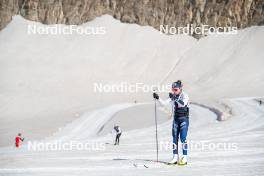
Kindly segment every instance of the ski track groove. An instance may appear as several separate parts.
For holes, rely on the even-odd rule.
[[[87,173],[94,175],[98,175],[119,174],[125,172],[130,172],[126,175],[155,175],[155,173],[166,173],[166,175],[174,175],[176,169],[180,173],[186,175],[193,175],[196,171],[204,175],[210,175],[213,173],[218,173],[232,175],[248,175],[253,173],[260,176],[263,171],[262,166],[264,153],[262,149],[264,147],[263,140],[264,139],[263,132],[264,125],[262,120],[264,112],[263,106],[258,106],[257,102],[253,100],[237,100],[233,100],[231,105],[234,110],[239,112],[226,121],[220,122],[213,121],[208,119],[216,118],[216,114],[205,108],[194,105],[194,110],[199,114],[208,113],[208,117],[195,117],[198,115],[191,117],[195,123],[197,119],[204,121],[197,126],[190,126],[190,140],[195,140],[197,141],[205,139],[212,142],[227,141],[237,142],[239,149],[236,151],[214,151],[206,150],[201,152],[196,150],[190,151],[190,162],[188,166],[184,167],[177,166],[173,167],[169,166],[156,165],[152,162],[146,161],[155,158],[155,153],[153,127],[139,130],[134,130],[126,132],[120,146],[107,145],[105,151],[95,151],[91,152],[87,151],[38,152],[31,152],[22,147],[20,151],[15,151],[11,148],[1,148],[0,175],[16,174],[21,175],[34,175],[37,173],[50,175],[55,174],[76,174],[81,175]],[[159,125],[159,135],[160,141],[165,141],[170,140],[170,131],[171,125],[169,121]],[[160,151],[160,161],[168,161],[170,158],[170,151]],[[135,168],[132,163],[145,164],[150,168]],[[97,137],[96,141],[106,142],[109,140],[106,136]],[[251,120],[258,123],[253,126],[248,127],[248,122],[245,120]],[[254,162],[254,169],[247,165],[247,162]],[[223,125],[231,131],[227,133],[221,126]],[[250,135],[255,129],[259,129],[256,135]],[[204,128],[195,133],[199,126]],[[262,139],[257,143],[252,143],[258,139]],[[217,165],[217,168],[206,167]],[[207,169],[209,173],[202,172]],[[209,126],[205,125],[208,120]],[[208,137],[204,137],[207,133]],[[239,170],[233,168],[240,168]],[[149,136],[148,138],[143,136]]]

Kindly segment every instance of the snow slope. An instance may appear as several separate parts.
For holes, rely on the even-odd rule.
[[[87,36],[73,35],[27,35],[27,25],[46,26],[41,24],[25,20],[18,16],[0,33],[0,145],[5,147],[0,147],[0,175],[143,175],[193,175],[199,173],[203,175],[263,175],[263,160],[264,128],[263,124],[264,110],[255,99],[238,97],[263,97],[264,75],[263,69],[264,64],[262,48],[264,41],[264,27],[253,27],[239,31],[238,35],[221,35],[209,36],[198,41],[191,37],[182,35],[170,36],[163,35],[149,27],[143,27],[132,24],[123,24],[109,16],[103,16],[82,26],[105,26],[107,33],[103,35],[91,35]],[[124,81],[129,83],[142,82],[148,84],[163,84],[170,83],[178,79],[184,80],[185,89],[190,95],[192,101],[221,108],[228,107],[233,116],[226,121],[220,122],[216,121],[216,114],[206,108],[196,105],[191,106],[191,123],[189,135],[189,140],[199,142],[203,141],[215,144],[223,142],[236,144],[238,150],[191,150],[189,159],[190,163],[187,167],[170,167],[147,161],[155,159],[155,140],[153,122],[148,116],[153,116],[151,93],[94,93],[92,84],[97,82],[108,83],[119,83]],[[27,145],[18,150],[11,147],[14,137],[20,130],[27,138],[27,142],[35,139],[46,142],[58,140],[66,142],[73,140],[90,143],[97,142],[105,145],[105,151],[27,151]],[[167,114],[159,108],[159,136],[160,142],[171,142],[171,121],[167,121]],[[124,129],[120,146],[111,146],[112,136],[106,132],[116,122],[120,122]],[[159,157],[163,161],[168,161],[171,157],[171,150],[162,150]],[[136,168],[132,165],[136,163],[146,163],[150,168]],[[95,135],[103,129],[107,130],[100,136]],[[166,93],[160,95],[165,98]],[[225,106],[220,106],[223,101]],[[248,164],[253,162],[254,166]],[[135,104],[134,100],[140,103]]]
[[[202,92],[204,96],[196,96],[196,101],[200,101],[204,99],[211,99],[230,98],[252,96],[263,96],[263,89],[264,85],[263,78],[264,72],[263,68],[264,62],[262,49],[264,44],[264,27],[252,27],[239,31],[237,35],[217,35],[203,38],[188,52],[183,56],[182,61],[177,67],[170,78],[172,81],[176,75],[187,81],[186,86],[190,88],[189,91],[196,95]]]
[[[173,63],[187,50],[193,46],[196,42],[192,37],[180,36],[175,36],[171,37],[159,34],[157,31],[149,27],[141,27],[137,25],[131,25],[123,24],[109,16],[105,16],[98,18],[94,21],[83,25],[83,27],[95,27],[102,26],[106,28],[106,35],[36,35],[27,33],[28,25],[36,25],[40,27],[46,26],[38,23],[27,21],[17,15],[7,28],[1,31],[0,36],[0,104],[1,110],[0,123],[4,126],[9,128],[9,131],[4,129],[0,139],[12,138],[19,130],[30,138],[39,138],[56,132],[58,126],[62,126],[70,121],[79,117],[79,115],[87,111],[114,103],[132,102],[136,99],[143,101],[141,94],[117,93],[94,93],[94,83],[112,84],[124,82],[131,83],[142,82],[147,84],[154,83],[167,73],[167,68]],[[11,145],[13,141],[0,140],[1,145]],[[33,128],[26,125],[35,121]],[[13,121],[17,121],[20,125],[13,126]],[[36,130],[39,131],[37,135],[32,132]],[[149,93],[146,100],[150,100]],[[155,73],[152,69],[156,69]]]

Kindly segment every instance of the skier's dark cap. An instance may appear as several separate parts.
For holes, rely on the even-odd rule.
[[[178,88],[182,88],[182,84],[181,80],[179,80],[175,82],[172,84],[172,89]]]

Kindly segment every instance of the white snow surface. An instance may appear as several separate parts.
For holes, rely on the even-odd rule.
[[[81,26],[104,26],[106,30],[106,35],[27,35],[27,25],[46,26],[39,23],[28,21],[16,15],[8,26],[0,32],[0,175],[186,175],[263,175],[264,153],[264,106],[259,104],[257,100],[263,98],[264,76],[264,54],[262,50],[264,43],[264,26],[252,27],[239,31],[237,35],[214,35],[205,37],[198,41],[189,36],[181,35],[167,36],[162,34],[150,27],[144,27],[133,24],[123,24],[107,15],[105,15]],[[204,106],[191,104],[190,126],[188,137],[188,142],[235,145],[235,148],[226,150],[222,148],[215,149],[205,148],[201,150],[193,147],[189,152],[188,165],[183,167],[166,165],[149,161],[156,159],[154,119],[148,118],[154,115],[154,107],[150,93],[94,93],[93,88],[93,83],[116,83],[125,82],[130,83],[141,82],[147,84],[164,84],[173,82],[178,79],[183,79],[185,89],[189,94],[192,101],[210,107],[217,107],[221,111],[226,110],[230,117],[224,121],[217,121],[217,114]],[[35,140],[41,142],[68,142],[73,141],[104,146],[102,150],[82,150],[36,151],[28,150],[27,142]],[[158,112],[159,123],[158,128],[160,143],[171,143],[171,122],[168,118],[168,113],[159,107]],[[113,141],[112,135],[105,133],[98,135],[102,131],[110,129],[113,123],[118,123],[120,118],[120,127],[124,126],[121,142],[119,146],[112,145]],[[22,148],[18,149],[13,147],[14,137],[18,132],[22,132],[26,139]],[[172,156],[171,150],[162,149],[159,154],[160,161],[169,161]],[[132,163],[145,164],[150,168],[134,167]],[[167,96],[164,92],[161,96],[165,98]]]

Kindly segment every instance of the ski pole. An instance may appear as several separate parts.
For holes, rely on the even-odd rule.
[[[157,107],[156,103],[157,105],[156,101],[158,100],[154,99],[155,103],[155,126],[156,140],[156,151],[157,163],[159,161],[159,157],[158,154],[159,156],[158,149],[159,151],[158,142],[158,134],[157,119]]]

